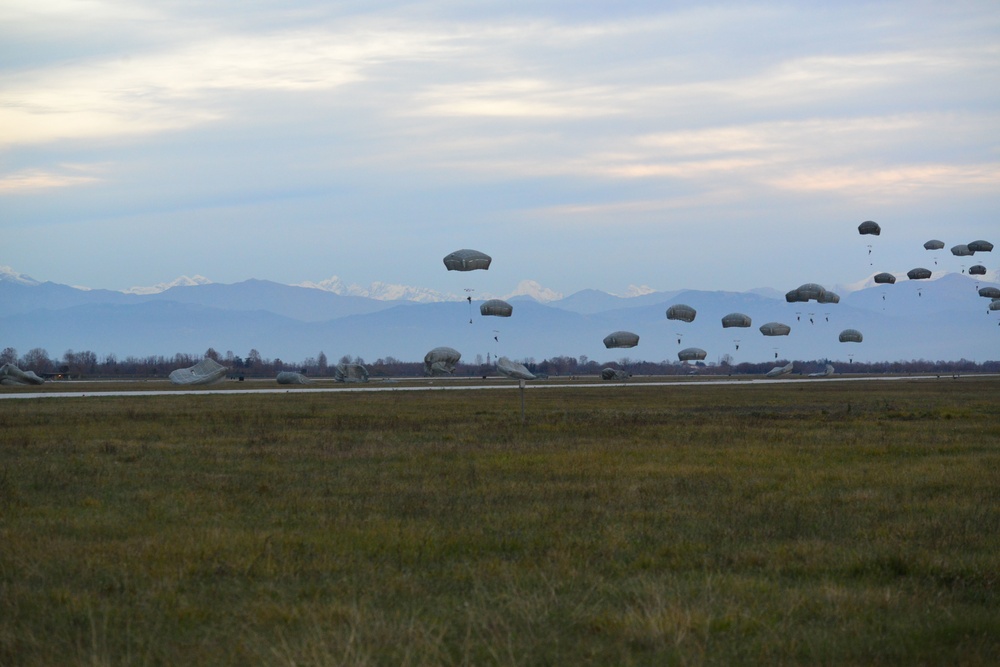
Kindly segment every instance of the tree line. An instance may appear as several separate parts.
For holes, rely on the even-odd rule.
[[[345,355],[332,365],[324,351],[300,361],[265,358],[257,349],[252,349],[244,356],[209,348],[201,355],[178,353],[172,356],[118,357],[112,353],[99,358],[94,352],[66,350],[61,357],[54,358],[43,348],[34,348],[21,355],[11,346],[0,351],[0,365],[9,363],[48,378],[87,379],[148,379],[165,378],[173,369],[190,367],[205,358],[210,358],[229,368],[231,378],[270,378],[282,371],[294,371],[315,377],[332,376],[337,363],[352,363],[365,365],[371,377],[419,377],[424,375],[423,363],[404,361],[388,356],[367,364],[362,357]],[[636,375],[762,375],[777,365],[785,365],[788,360],[758,363],[745,362],[733,364],[730,355],[725,355],[717,362],[691,364],[666,360],[658,362],[632,360],[627,357],[601,364],[583,354],[579,357],[558,356],[538,361],[532,358],[519,360],[533,373],[544,376],[598,376],[603,368],[609,367]],[[977,363],[969,360],[943,361],[918,360],[886,362],[824,360],[795,361],[795,373],[822,372],[829,362],[841,373],[899,374],[904,373],[949,373],[1000,372],[1000,360]],[[454,374],[468,377],[493,375],[494,358],[477,355],[473,361],[459,363]]]

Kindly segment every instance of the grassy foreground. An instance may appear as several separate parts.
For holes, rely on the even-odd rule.
[[[1000,650],[1000,379],[966,377],[919,381],[802,383],[729,387],[622,387],[528,390],[526,425],[521,426],[517,390],[0,400],[0,665],[385,665],[995,664]]]

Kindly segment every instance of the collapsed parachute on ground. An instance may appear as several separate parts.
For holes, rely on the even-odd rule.
[[[893,274],[886,272],[875,274],[874,279],[875,284],[894,284],[896,280],[895,276]]]
[[[862,235],[880,235],[880,226],[875,222],[870,220],[861,223],[858,228],[859,233]]]
[[[312,384],[311,380],[301,373],[289,371],[282,371],[277,374],[276,378],[277,384],[288,385]]]
[[[751,327],[752,321],[750,317],[741,313],[730,313],[722,318],[722,324],[723,328],[737,327],[742,328]]]
[[[924,243],[923,247],[928,250],[938,250],[944,248],[944,242],[936,239],[932,239]]]
[[[932,272],[925,268],[914,268],[907,272],[907,277],[911,280],[922,280],[931,278]]]
[[[690,323],[696,318],[696,310],[691,306],[684,304],[676,304],[669,307],[666,311],[666,318],[672,320],[679,320]]]
[[[609,367],[607,367],[601,370],[601,379],[608,381],[626,381],[630,378],[630,374],[623,370],[614,369]]]
[[[785,294],[785,301],[792,303],[799,301],[805,302],[811,300],[821,303],[827,303],[819,300],[826,298],[826,288],[815,283],[805,283]],[[841,299],[837,296],[837,301],[832,301],[828,303],[835,303]]]
[[[537,377],[532,373],[523,365],[517,362],[512,361],[506,357],[501,357],[497,362],[496,368],[499,373],[508,377],[521,380],[529,380],[534,379]]]
[[[793,371],[793,362],[790,362],[784,366],[776,366],[766,373],[766,377],[776,377],[784,375],[789,374]]]
[[[482,316],[511,317],[513,308],[511,304],[499,299],[490,299],[480,304],[480,312]]]
[[[352,363],[340,363],[335,367],[334,374],[335,381],[340,382],[368,382],[369,378],[369,373],[366,367],[360,364]]]
[[[639,341],[639,336],[634,333],[626,331],[617,331],[610,334],[602,340],[606,348],[628,348],[635,347]]]
[[[829,364],[827,364],[824,370],[808,374],[808,377],[828,377],[833,375],[835,370],[833,366]]]
[[[451,253],[443,258],[443,262],[449,271],[459,271],[488,270],[492,259],[489,255],[476,250],[468,249],[461,249]]]
[[[969,256],[973,255],[975,251],[971,249],[968,245],[964,244],[960,244],[952,247],[951,249],[951,253],[956,256]]]
[[[424,358],[424,369],[425,375],[435,376],[450,375],[454,372],[456,366],[462,355],[456,350],[452,348],[443,346],[435,348],[428,352]]]
[[[175,385],[204,385],[214,383],[224,378],[229,369],[210,358],[206,358],[189,368],[176,369],[169,374],[169,380]]]
[[[839,335],[839,342],[850,342],[861,343],[863,340],[863,336],[860,331],[853,329],[844,329]]]
[[[984,240],[977,240],[967,244],[967,246],[971,252],[991,252],[994,247],[992,243]]]
[[[759,329],[764,336],[784,336],[789,335],[791,328],[785,324],[777,322],[769,322],[759,327]]]
[[[983,287],[978,290],[978,294],[982,297],[990,298],[993,299],[1000,298],[1000,288],[993,287]]]
[[[678,352],[678,359],[681,361],[691,361],[704,360],[708,353],[702,349],[694,347],[689,347]]]
[[[24,371],[13,364],[7,363],[0,367],[0,385],[10,386],[29,385],[39,385],[44,384],[45,380],[32,371]]]

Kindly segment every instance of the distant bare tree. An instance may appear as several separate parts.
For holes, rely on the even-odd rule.
[[[0,365],[9,363],[17,365],[18,357],[16,349],[12,347],[6,347],[0,354]]]

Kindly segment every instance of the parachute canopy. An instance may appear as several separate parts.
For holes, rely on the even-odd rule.
[[[610,334],[602,340],[606,348],[628,348],[635,347],[639,341],[639,336],[634,333],[626,331],[617,331]]]
[[[859,233],[863,235],[880,235],[880,226],[875,222],[870,220],[861,223],[858,228]]]
[[[277,374],[276,379],[277,383],[282,385],[305,384],[311,384],[311,380],[301,373],[288,371],[282,371]]]
[[[971,249],[968,245],[964,244],[960,244],[952,247],[951,249],[951,253],[956,256],[969,256],[973,255],[975,251]]]
[[[894,284],[896,280],[895,276],[893,274],[886,272],[875,274],[874,279],[875,284]]]
[[[461,358],[461,354],[455,349],[448,347],[436,347],[428,352],[424,358],[424,367],[425,375],[437,376],[444,375],[450,375],[454,372],[455,366]]]
[[[480,313],[484,316],[510,317],[513,309],[511,304],[499,299],[490,299],[480,304]]]
[[[7,363],[0,367],[0,385],[12,386],[23,385],[40,385],[46,381],[32,371],[23,371],[14,364]]]
[[[487,270],[492,260],[490,256],[477,250],[465,249],[460,249],[444,257],[443,262],[449,271],[456,271]]]
[[[822,294],[818,300],[818,303],[828,304],[829,302],[834,304],[839,303],[840,299],[839,295],[832,291],[827,290],[824,294]]]
[[[369,373],[364,365],[353,363],[339,363],[335,368],[334,377],[337,382],[367,382],[369,378]]]
[[[694,347],[689,347],[678,352],[678,357],[680,361],[685,361],[704,360],[708,353],[702,349]]]
[[[808,377],[828,377],[833,375],[835,370],[833,366],[829,364],[826,364],[825,370],[812,373],[809,374]]]
[[[777,377],[783,375],[790,374],[793,370],[793,362],[790,362],[784,366],[776,366],[766,373],[766,377]]]
[[[986,267],[980,264],[976,264],[978,265],[971,266],[968,271],[970,275],[985,275],[986,271]]]
[[[815,283],[805,283],[797,288],[786,293],[785,297],[787,302],[791,303],[798,302],[807,302],[811,299],[821,303],[835,303],[839,301],[839,296],[833,294],[834,300],[823,300],[829,299],[827,290],[820,285]]]
[[[517,362],[512,361],[506,357],[502,357],[497,361],[496,370],[504,375],[515,379],[526,380],[530,380],[537,378],[525,366]]]
[[[994,247],[992,243],[984,240],[976,240],[966,245],[971,251],[976,252],[991,252]]]
[[[988,307],[990,311],[996,311],[1000,310],[1000,299],[998,299],[991,302]]]
[[[206,358],[189,368],[176,369],[170,373],[168,377],[173,384],[180,385],[202,385],[214,383],[225,377],[228,369],[210,358]]]
[[[766,336],[784,336],[789,334],[791,329],[789,325],[777,322],[769,322],[759,327],[762,334]]]
[[[924,243],[923,247],[928,250],[938,250],[944,248],[944,242],[936,239],[932,239]]]
[[[676,304],[669,307],[666,311],[666,318],[672,320],[680,320],[686,322],[692,322],[696,316],[696,310],[691,306],[684,304]]]
[[[844,329],[839,335],[839,342],[853,342],[860,343],[863,339],[861,332],[855,329]]]
[[[608,381],[626,381],[631,376],[625,371],[607,367],[601,370],[601,379]]]
[[[738,327],[743,328],[751,326],[752,322],[750,317],[741,313],[730,313],[722,318],[722,324],[723,328]]]
[[[990,287],[983,287],[978,290],[978,294],[982,297],[991,298],[991,299],[1000,298],[1000,288],[993,287],[989,286]]]
[[[912,280],[916,280],[929,279],[933,273],[931,271],[925,268],[914,268],[907,272],[908,278]]]

